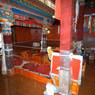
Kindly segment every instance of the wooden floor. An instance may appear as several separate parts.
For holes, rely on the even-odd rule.
[[[39,82],[34,80],[34,79],[23,77],[25,76],[18,75],[8,76],[4,76],[0,75],[0,95],[43,95],[44,89],[45,91],[45,85]],[[79,91],[79,95],[95,95],[95,63],[89,63],[88,65],[87,63],[86,75],[82,80],[82,84]]]
[[[16,75],[14,76],[0,76],[0,95],[43,95],[44,89],[45,89],[45,85],[39,82],[32,79],[27,78],[20,75]]]
[[[82,80],[82,84],[80,88],[79,95],[95,95],[95,62],[87,64],[86,74],[84,78]]]

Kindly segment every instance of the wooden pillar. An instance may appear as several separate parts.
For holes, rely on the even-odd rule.
[[[64,52],[62,51],[65,51],[63,50],[70,51],[72,43],[72,27],[73,29],[72,24],[73,26],[72,22],[73,23],[72,19],[73,21],[73,7],[74,9],[73,3],[74,5],[73,0],[61,0],[61,9],[62,7],[61,12],[61,20],[60,18],[61,23],[60,36],[60,51]]]
[[[78,17],[77,28],[77,41],[79,41],[83,40],[83,30],[84,18],[84,4],[80,4],[80,5],[79,18]]]
[[[73,11],[74,5],[73,7],[74,2],[73,1],[75,0],[57,0],[55,1],[60,1],[59,4],[60,2],[60,6],[59,8],[56,8],[58,12],[58,9],[61,8],[60,12],[59,10],[59,14],[60,15],[56,14],[58,18],[59,20],[60,18],[60,25],[61,23],[60,30],[60,53],[64,55],[65,56],[61,56],[60,59],[60,63],[59,78],[59,89],[62,94],[63,95],[69,95],[69,93],[68,93],[70,89],[69,90],[70,83],[69,85],[70,81],[70,58],[69,56],[72,44],[72,32],[73,28],[72,30],[73,26],[72,28],[73,24]],[[62,74],[64,76],[64,80],[62,76]],[[63,82],[65,79],[66,83]],[[62,68],[63,66],[65,69]],[[65,70],[67,69],[68,67],[68,70]]]

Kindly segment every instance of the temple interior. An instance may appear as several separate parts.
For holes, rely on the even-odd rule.
[[[95,58],[95,0],[0,0],[0,95],[94,95],[95,93],[94,89],[95,87]]]

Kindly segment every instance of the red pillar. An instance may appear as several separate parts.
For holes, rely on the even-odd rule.
[[[73,7],[74,9],[73,3],[74,5],[73,1],[75,0],[61,0],[61,9],[62,7],[61,12],[61,23],[60,36],[60,51],[65,51],[63,50],[69,51],[71,49],[72,41],[72,30],[73,26],[72,28],[73,23],[72,25],[73,21],[72,22],[73,18],[73,9],[74,11]]]
[[[55,3],[55,17],[60,20],[61,20],[61,16],[62,4],[62,0],[56,0]]]
[[[81,4],[80,7],[79,16],[77,24],[77,40],[79,41],[83,40],[83,30],[84,18],[84,4]]]

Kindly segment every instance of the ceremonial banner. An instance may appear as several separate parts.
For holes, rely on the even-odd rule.
[[[60,65],[60,53],[53,53],[51,60],[51,72],[50,70],[51,74],[59,76],[57,75],[59,74],[58,71],[59,73],[58,68]]]
[[[83,57],[80,55],[72,55],[71,58],[71,79],[74,81],[79,82],[77,83],[81,84],[81,79],[82,73],[82,69]]]

